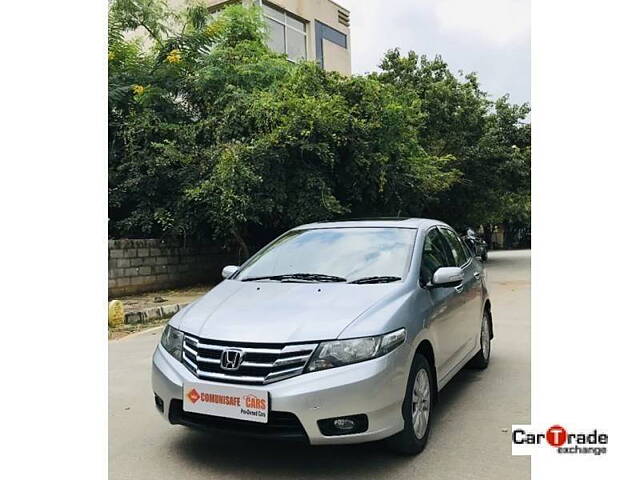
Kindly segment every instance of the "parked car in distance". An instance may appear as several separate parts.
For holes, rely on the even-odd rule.
[[[482,369],[489,364],[493,330],[491,307],[483,267],[448,225],[429,219],[375,219],[308,224],[287,231],[238,267],[224,267],[224,281],[170,319],[153,357],[152,382],[156,406],[168,422],[228,434],[301,440],[313,445],[357,443],[385,439],[394,450],[407,454],[421,453],[427,443],[437,394],[464,365]]]
[[[487,242],[483,239],[472,229],[468,228],[465,234],[461,236],[462,239],[472,253],[476,256],[480,258],[482,262],[486,262],[488,259],[488,246]]]

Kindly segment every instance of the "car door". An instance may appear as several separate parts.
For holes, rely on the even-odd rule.
[[[476,341],[480,330],[481,320],[482,296],[481,273],[473,257],[465,247],[457,234],[451,229],[444,227],[438,227],[451,248],[454,264],[462,268],[464,275],[463,283],[455,289],[459,305],[456,311],[459,316],[456,320],[458,349],[456,356],[460,361],[476,347]]]
[[[434,343],[434,349],[436,368],[440,377],[445,376],[455,364],[460,342],[461,328],[458,320],[462,315],[459,309],[465,307],[455,289],[451,287],[429,288],[428,285],[437,269],[446,266],[452,266],[454,261],[450,247],[443,235],[434,227],[425,234],[422,253],[420,278],[425,294],[420,296],[420,301],[425,321],[425,326],[429,327]]]

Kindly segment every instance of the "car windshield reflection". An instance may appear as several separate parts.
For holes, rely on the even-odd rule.
[[[234,278],[242,281],[277,280],[313,282],[318,281],[353,282],[357,284],[380,283],[389,283],[404,279],[411,257],[416,235],[416,229],[388,227],[372,228],[325,228],[291,231],[278,239],[254,256]],[[372,279],[367,281],[357,281],[363,279]]]

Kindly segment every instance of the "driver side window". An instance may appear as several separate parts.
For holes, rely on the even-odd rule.
[[[437,228],[433,228],[426,234],[424,243],[421,266],[421,272],[420,276],[422,285],[426,285],[430,281],[435,271],[440,267],[453,265],[453,259],[449,248],[444,238]]]

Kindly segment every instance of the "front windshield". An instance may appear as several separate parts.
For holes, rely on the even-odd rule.
[[[233,279],[241,280],[293,274],[316,274],[339,277],[345,281],[355,281],[372,277],[388,277],[393,280],[402,280],[406,273],[413,249],[416,233],[415,229],[383,227],[385,228],[333,228],[290,231],[254,256]]]

